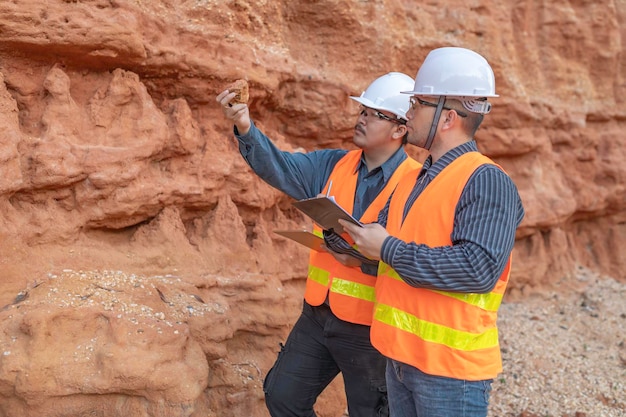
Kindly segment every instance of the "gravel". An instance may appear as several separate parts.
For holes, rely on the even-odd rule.
[[[566,282],[561,283],[557,289],[530,296],[520,302],[504,302],[500,309],[498,322],[500,333],[504,370],[494,382],[491,396],[489,417],[626,417],[626,320],[626,283],[579,268],[575,277]]]

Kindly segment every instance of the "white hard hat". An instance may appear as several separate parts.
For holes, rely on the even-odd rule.
[[[399,118],[406,120],[406,114],[410,105],[410,98],[405,95],[401,94],[402,91],[413,87],[414,81],[411,77],[405,74],[397,72],[390,72],[374,80],[362,94],[360,97],[352,96],[350,98],[369,108],[388,111],[394,114]]]
[[[457,47],[444,47],[433,50],[429,53],[418,71],[413,89],[409,91],[402,91],[406,94],[425,96],[443,96],[459,99],[467,110],[477,113],[485,114],[489,112],[492,105],[485,100],[489,97],[499,97],[495,92],[495,77],[492,69],[484,57],[471,50]]]

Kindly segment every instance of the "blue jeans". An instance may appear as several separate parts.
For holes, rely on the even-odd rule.
[[[425,374],[415,367],[389,359],[387,363],[386,376],[390,413],[390,417],[486,417],[491,389],[492,379],[479,381],[468,381]]]
[[[313,407],[318,396],[338,374],[342,372],[350,417],[388,417],[387,396],[385,382],[386,359],[371,344],[369,337],[370,327],[351,323],[338,319],[331,311],[328,305],[314,307],[304,302],[302,314],[294,326],[264,382],[265,402],[271,417],[316,417]]]

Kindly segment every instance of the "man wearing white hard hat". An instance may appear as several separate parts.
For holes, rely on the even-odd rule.
[[[363,258],[356,260],[342,253],[311,251],[302,312],[281,349],[274,365],[265,378],[264,389],[267,408],[273,417],[314,416],[313,406],[319,395],[338,374],[342,372],[350,417],[379,417],[388,415],[385,375],[386,359],[371,344],[369,337],[373,313],[377,263]],[[411,171],[420,169],[421,165],[406,155],[404,147],[406,136],[406,112],[409,108],[409,97],[400,92],[413,87],[414,80],[406,74],[392,72],[377,78],[359,97],[350,97],[362,105],[354,127],[353,143],[360,149],[352,151],[328,149],[302,153],[289,153],[280,150],[251,122],[247,104],[230,104],[235,95],[226,90],[217,96],[225,117],[233,122],[241,154],[258,176],[271,185],[297,200],[315,197],[322,193],[330,193],[337,203],[362,222],[374,222],[401,177]],[[343,239],[331,231],[323,231],[316,227],[314,232],[336,243],[344,242],[349,249],[351,244],[347,235]]]
[[[418,71],[413,89],[404,93],[411,95],[411,108],[407,113],[408,142],[431,152],[421,170],[405,177],[400,183],[376,223],[360,228],[342,222],[363,255],[380,261],[376,286],[377,301],[371,328],[372,344],[389,359],[386,373],[391,415],[406,417],[486,417],[492,380],[502,371],[502,364],[496,324],[497,312],[508,282],[516,230],[523,218],[524,211],[516,186],[502,168],[478,151],[474,136],[485,115],[491,111],[490,98],[495,98],[495,77],[489,64],[480,54],[464,48],[446,47],[431,51]]]

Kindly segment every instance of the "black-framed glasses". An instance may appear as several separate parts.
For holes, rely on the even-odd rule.
[[[399,124],[403,124],[407,123],[405,121],[401,119],[393,118],[384,114],[377,110],[363,106],[361,106],[361,110],[359,114],[364,117],[367,118],[369,114],[372,114],[378,118],[382,120],[390,121],[390,122]]]
[[[429,102],[413,96],[413,97],[410,98],[411,107],[414,111],[418,103],[423,106],[427,106],[435,108],[439,106],[435,103]],[[451,108],[446,106],[441,107],[447,110],[453,110],[461,117],[466,117],[469,116],[465,113],[456,109]]]

